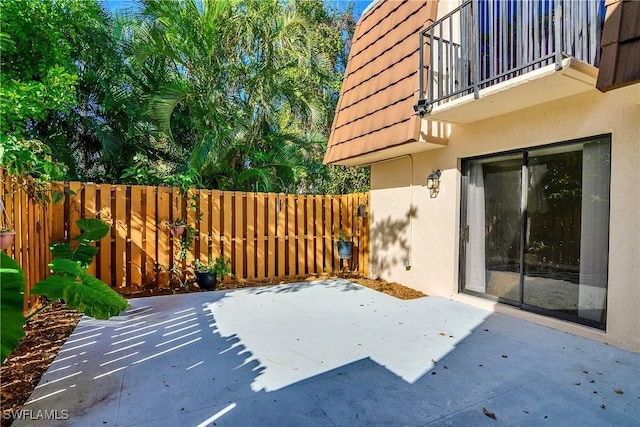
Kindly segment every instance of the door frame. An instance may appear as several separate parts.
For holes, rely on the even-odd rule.
[[[466,157],[460,159],[461,180],[459,238],[458,283],[458,292],[468,294],[511,306],[529,312],[563,320],[599,329],[606,330],[608,311],[605,303],[606,314],[604,321],[600,322],[580,317],[562,311],[542,308],[524,303],[524,287],[525,273],[524,269],[525,245],[527,222],[527,197],[528,183],[525,174],[528,164],[528,156],[530,151],[541,149],[567,146],[602,139],[608,139],[610,164],[609,175],[609,196],[611,192],[611,154],[612,135],[608,133],[554,143],[530,146],[517,149],[496,152],[475,156]],[[484,293],[465,289],[465,269],[467,233],[467,197],[469,181],[469,164],[473,161],[510,155],[520,155],[522,159],[522,178],[521,197],[523,205],[520,214],[521,219],[519,257],[520,266],[519,279],[519,302]],[[608,225],[607,235],[610,236],[610,221]],[[608,276],[607,278],[607,296],[608,292]]]

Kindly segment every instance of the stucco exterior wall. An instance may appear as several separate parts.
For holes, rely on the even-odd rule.
[[[398,282],[432,295],[439,295],[495,309],[499,311],[636,351],[640,350],[640,84],[602,94],[595,89],[582,94],[462,126],[453,125],[448,147],[374,164],[371,171],[371,275]],[[606,332],[567,322],[525,312],[480,298],[458,293],[460,215],[461,159],[475,156],[599,135],[612,134],[610,225],[610,249]],[[440,193],[432,199],[426,186],[426,177],[434,169],[442,169]],[[410,268],[404,266],[404,259],[409,259]]]

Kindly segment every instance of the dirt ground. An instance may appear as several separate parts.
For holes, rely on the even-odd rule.
[[[8,427],[11,423],[11,418],[6,419],[3,415],[20,410],[66,340],[80,320],[81,315],[75,311],[66,309],[63,303],[55,303],[29,319],[25,325],[25,336],[13,352],[9,355],[0,368],[0,382],[2,419],[1,426]],[[370,279],[348,274],[338,276],[332,275],[311,276],[304,278],[297,278],[289,280],[245,281],[223,283],[216,289],[235,289],[283,284],[295,282],[333,279],[341,277],[375,290],[403,300],[413,299],[427,296],[421,292],[396,283]],[[138,297],[189,292],[183,289],[161,289],[136,293],[130,296]]]

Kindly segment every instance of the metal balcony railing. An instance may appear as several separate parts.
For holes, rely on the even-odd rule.
[[[600,43],[605,11],[604,0],[516,0],[490,1],[468,0],[420,33],[420,100],[414,108],[421,116],[430,112],[433,107],[472,93],[478,99],[480,90],[554,63],[559,70],[564,57],[573,57],[597,67],[600,59]]]

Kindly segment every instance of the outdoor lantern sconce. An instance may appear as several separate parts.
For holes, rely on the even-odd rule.
[[[367,214],[366,207],[364,204],[359,204],[357,208],[357,216],[360,217],[366,217]]]
[[[428,175],[427,180],[427,187],[430,191],[430,198],[436,198],[439,191],[441,172],[438,168],[438,170],[434,170]]]

